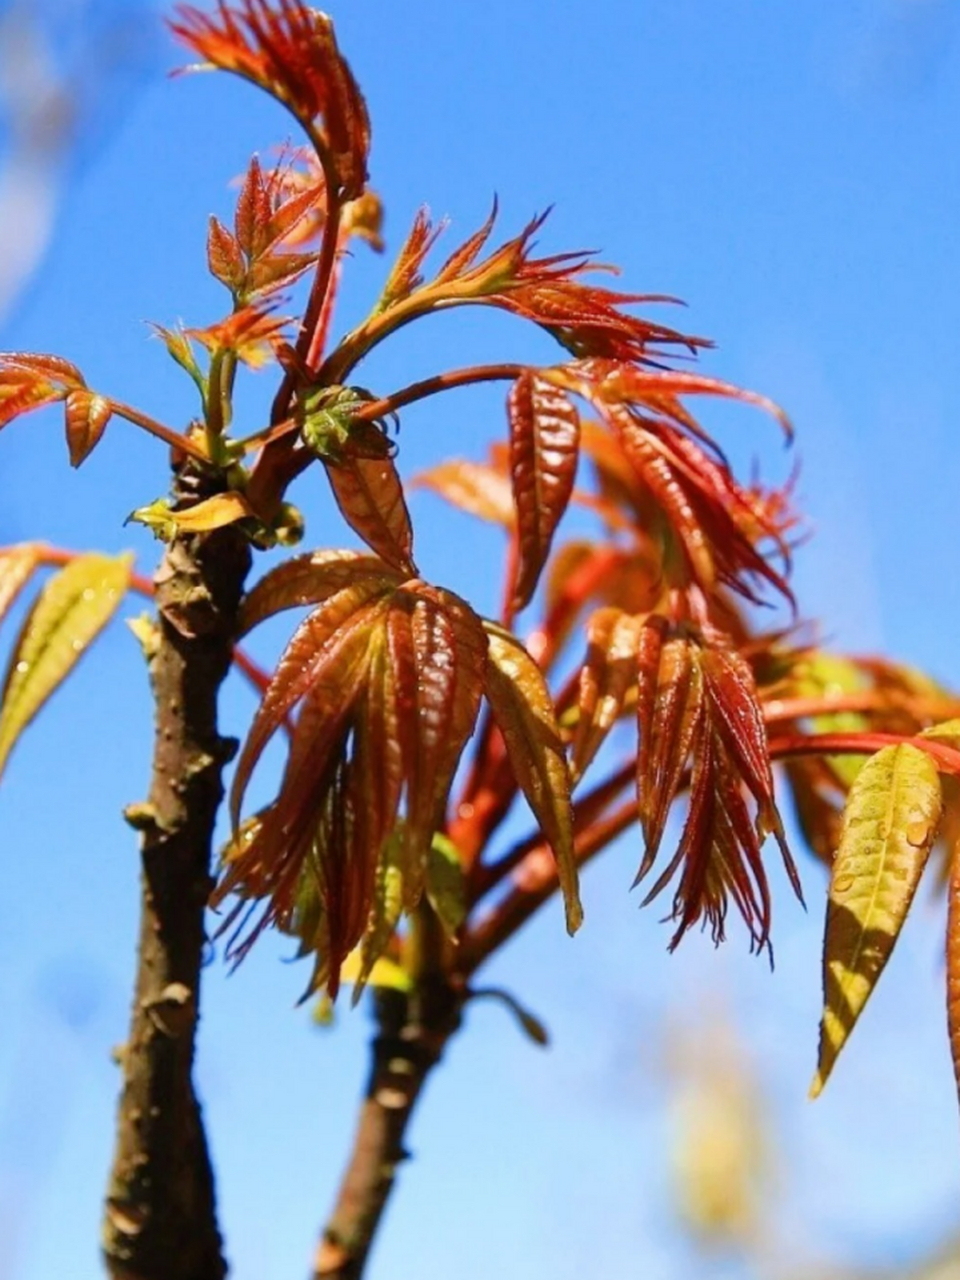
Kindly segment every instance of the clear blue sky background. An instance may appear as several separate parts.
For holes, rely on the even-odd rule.
[[[887,651],[959,683],[956,494],[960,489],[956,337],[960,323],[960,44],[952,0],[849,0],[762,4],[749,0],[489,0],[481,5],[345,0],[334,9],[342,43],[367,93],[374,121],[373,182],[385,199],[393,249],[422,201],[466,234],[500,194],[505,232],[554,202],[545,248],[595,247],[623,267],[625,288],[678,294],[691,305],[682,322],[719,340],[703,367],[766,392],[788,408],[798,427],[802,499],[817,529],[796,570],[800,601],[846,649]],[[903,943],[821,1103],[804,1101],[816,1048],[823,875],[809,859],[802,864],[810,911],[804,916],[777,875],[776,973],[750,957],[737,930],[721,954],[697,936],[668,958],[666,930],[626,892],[640,851],[629,838],[584,880],[588,925],[571,943],[554,908],[528,929],[490,971],[547,1020],[555,1041],[549,1054],[530,1047],[496,1006],[477,1006],[417,1115],[408,1164],[370,1274],[380,1280],[455,1274],[462,1280],[738,1274],[723,1260],[694,1262],[671,1221],[664,1072],[667,1025],[725,1005],[757,1062],[777,1124],[777,1236],[790,1256],[893,1264],[936,1239],[955,1220],[960,1184],[956,1103],[943,1026],[942,913],[931,888],[921,893]],[[150,710],[145,675],[132,638],[115,626],[15,754],[0,797],[0,1278],[97,1277],[97,1227],[118,1079],[108,1051],[125,1036],[136,916],[136,849],[118,811],[147,788]],[[230,211],[229,179],[290,129],[285,116],[249,88],[224,76],[165,80],[166,45],[143,84],[113,98],[114,127],[80,157],[47,261],[0,337],[3,347],[59,352],[80,364],[92,384],[176,422],[192,411],[191,391],[141,321],[209,323],[223,299],[202,265],[206,215]],[[281,962],[291,949],[266,939],[232,978],[218,960],[207,970],[199,1074],[215,1154],[229,1254],[237,1280],[302,1275],[343,1159],[365,1064],[366,1016],[343,1009],[335,1032],[317,1032],[296,1004],[306,973]],[[56,414],[24,419],[0,440],[0,541],[43,537],[72,547],[134,547],[147,567],[158,547],[122,518],[165,490],[163,451],[118,423],[82,472],[69,472]],[[548,353],[511,321],[461,314],[409,332],[366,373],[378,391],[455,363]],[[502,425],[502,388],[405,414],[400,459],[411,472],[447,450],[478,458]],[[491,605],[493,540],[423,495],[414,502],[423,570]],[[757,456],[780,478],[791,466],[768,423],[748,410],[711,416],[741,466]],[[309,519],[308,546],[345,543],[318,478],[297,492]],[[384,265],[358,249],[343,319],[373,297]],[[253,702],[238,684],[224,705],[227,729],[243,733]],[[266,391],[252,383],[251,428]]]

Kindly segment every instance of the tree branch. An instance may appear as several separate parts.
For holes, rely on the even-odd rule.
[[[333,1209],[318,1246],[312,1280],[359,1280],[394,1184],[398,1165],[410,1156],[403,1143],[411,1115],[430,1071],[438,1062],[447,1042],[459,1026],[462,998],[439,972],[426,974],[411,994],[386,988],[374,991],[378,1032],[373,1039],[371,1072],[355,1135],[352,1152]]]
[[[234,527],[178,540],[169,546],[156,576],[157,634],[149,664],[156,709],[156,734],[149,802],[129,808],[127,818],[141,832],[142,896],[138,965],[130,1034],[121,1055],[123,1078],[115,1154],[108,1187],[103,1242],[106,1265],[114,1280],[219,1280],[227,1273],[216,1221],[213,1177],[192,1076],[204,934],[204,912],[211,885],[210,868],[212,833],[223,791],[222,772],[237,745],[217,733],[217,691],[230,667],[238,604],[250,562],[249,546]],[[195,476],[182,475],[174,486],[177,498],[205,497]]]

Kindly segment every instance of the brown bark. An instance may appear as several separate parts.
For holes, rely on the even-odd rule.
[[[403,1143],[412,1112],[431,1070],[439,1060],[448,1039],[459,1027],[461,1000],[441,974],[426,976],[411,995],[387,989],[375,992],[377,1033],[372,1043],[372,1068],[356,1131],[352,1152],[331,1214],[319,1244],[314,1265],[313,1280],[359,1280],[396,1179],[397,1167],[410,1156]]]
[[[229,668],[239,599],[251,558],[246,540],[232,527],[205,536],[179,539],[169,545],[156,578],[159,621],[147,649],[156,710],[156,735],[149,801],[129,808],[127,818],[141,833],[142,893],[138,965],[130,1035],[120,1054],[123,1078],[114,1161],[108,1187],[103,1239],[106,1267],[114,1280],[220,1280],[227,1273],[216,1218],[213,1176],[192,1076],[204,935],[204,913],[211,886],[210,863],[214,822],[223,795],[222,772],[237,744],[218,735],[217,692]],[[179,496],[188,496],[188,482],[180,479]]]

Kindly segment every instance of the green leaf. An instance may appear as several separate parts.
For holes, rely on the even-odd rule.
[[[341,968],[341,978],[355,983],[352,1003],[356,1005],[368,981],[375,985],[397,985],[377,981],[378,965],[382,975],[385,965],[391,964],[395,969],[400,967],[383,958],[383,953],[394,933],[402,913],[404,889],[402,868],[399,864],[403,847],[402,834],[398,829],[388,841],[377,865],[369,922],[357,954],[360,962],[354,974],[347,974]],[[411,981],[402,969],[408,986]]]
[[[444,834],[436,833],[433,838],[427,859],[426,888],[428,900],[436,913],[448,936],[453,937],[464,922],[467,909],[464,877],[458,849]]]
[[[823,968],[825,1006],[821,1024],[819,1062],[810,1093],[815,1098],[821,1091],[836,1060],[888,960],[903,925],[936,834],[942,811],[941,785],[936,767],[927,752],[907,744],[883,748],[865,764],[851,788],[845,809],[840,844],[833,864],[827,913]]]
[[[79,556],[46,583],[24,623],[9,662],[0,705],[0,769],[1,773],[16,741],[119,607],[129,582],[133,559],[129,554],[114,558],[95,553]]]
[[[572,934],[579,928],[583,918],[573,840],[569,772],[551,695],[540,669],[516,638],[495,624],[487,623],[488,651],[485,691],[494,718],[502,734],[513,772],[555,856],[565,906],[567,929]]]

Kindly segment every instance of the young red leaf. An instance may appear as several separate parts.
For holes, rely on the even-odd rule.
[[[391,583],[383,577],[371,575],[352,582],[328,597],[298,628],[284,652],[256,715],[239,760],[231,792],[231,809],[234,825],[238,825],[243,795],[253,769],[268,742],[280,727],[290,710],[341,656],[357,635],[368,633]]]
[[[824,1010],[821,1023],[819,1061],[810,1092],[813,1098],[821,1092],[838,1056],[882,973],[901,931],[936,834],[942,811],[941,786],[936,766],[927,752],[908,744],[883,748],[866,763],[849,791],[839,846],[832,867],[823,956]]]
[[[515,510],[509,478],[490,465],[461,459],[451,459],[417,475],[413,482],[414,486],[427,488],[460,509],[489,522],[499,524],[508,529],[513,528],[515,521]]]
[[[112,415],[111,402],[102,396],[84,389],[71,391],[65,400],[65,423],[70,462],[76,468],[88,457],[99,441]]]
[[[360,196],[365,184],[371,131],[365,103],[347,64],[338,49],[330,18],[298,0],[243,0],[233,9],[220,0],[213,15],[187,5],[179,5],[172,31],[210,65],[247,78],[283,103],[301,123],[314,143],[321,148],[337,179],[338,195],[347,200]]]
[[[514,775],[553,851],[564,900],[568,933],[575,933],[582,922],[583,913],[579,897],[577,868],[574,854],[569,772],[552,699],[540,669],[515,637],[500,628],[487,623],[488,655],[484,689],[492,714],[503,738]]]
[[[484,677],[486,642],[481,624],[471,609],[451,593],[418,583],[394,595],[387,622],[391,661],[396,677],[398,705],[398,730],[407,788],[406,840],[411,862],[419,873],[412,883],[418,889],[431,841],[442,823],[443,810],[461,752],[476,723]],[[408,874],[407,892],[412,888]]]
[[[242,602],[239,621],[238,634],[242,636],[266,619],[285,609],[321,603],[337,592],[353,584],[375,579],[384,589],[401,584],[402,577],[390,569],[378,557],[351,550],[324,550],[291,558],[264,575]]]
[[[394,462],[391,457],[369,458],[347,455],[337,464],[325,461],[324,465],[338,506],[347,523],[389,566],[411,576],[417,572],[411,557],[413,536],[402,484]]]
[[[406,298],[423,284],[422,268],[427,255],[444,228],[442,223],[435,227],[431,222],[427,211],[421,208],[417,213],[412,227],[391,271],[377,306],[377,312],[386,311]]]
[[[133,556],[110,557],[90,554],[78,556],[46,583],[23,624],[9,661],[0,702],[0,769],[1,773],[17,740],[117,610],[128,586]]]
[[[26,412],[65,399],[72,390],[84,390],[86,385],[81,373],[73,364],[59,357],[33,353],[12,352],[0,354],[0,428]]]
[[[587,654],[579,676],[578,720],[571,751],[571,770],[575,780],[582,775],[621,713],[628,689],[637,681],[637,651],[646,628],[644,618],[625,614],[614,608],[605,608],[593,613],[587,628]]]
[[[960,1095],[960,855],[960,846],[955,846],[950,852],[950,866],[948,890],[948,906],[946,948],[947,1020],[953,1067],[958,1091]]]
[[[219,221],[216,217],[211,216],[209,221],[207,245],[207,254],[208,268],[213,276],[222,283],[235,295],[240,294],[246,275],[246,264],[238,241]]]
[[[519,537],[520,553],[514,604],[519,610],[529,602],[549,553],[554,532],[569,502],[576,471],[579,445],[579,414],[565,393],[534,373],[526,372],[513,384],[508,401],[510,436],[510,468]]]

